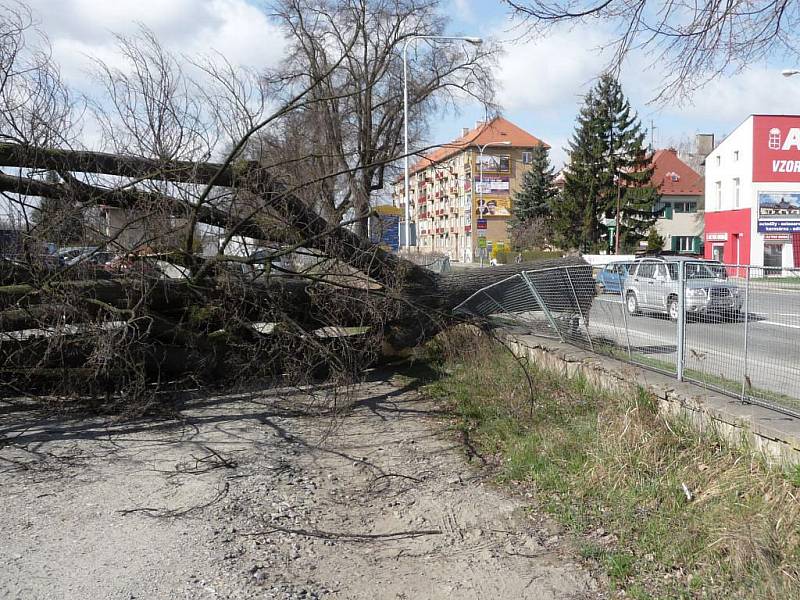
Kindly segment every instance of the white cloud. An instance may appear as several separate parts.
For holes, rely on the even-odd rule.
[[[578,96],[586,92],[608,61],[598,49],[606,39],[597,29],[575,28],[570,30],[554,30],[549,35],[519,43],[510,42],[505,45],[506,54],[501,59],[500,71],[498,75],[498,99],[507,111],[531,110],[536,111],[558,112],[565,104],[574,108],[579,100]]]
[[[667,115],[685,118],[692,118],[698,121],[725,121],[736,122],[741,121],[750,113],[796,114],[800,108],[800,104],[797,99],[800,95],[800,79],[787,79],[782,77],[777,68],[752,68],[740,74],[715,80],[696,93],[690,103],[683,107],[670,107],[664,110]]]
[[[459,21],[471,24],[476,22],[476,14],[471,0],[450,0],[448,9],[448,13],[455,16]]]
[[[177,53],[192,56],[218,51],[232,63],[257,69],[275,65],[283,55],[285,41],[278,27],[270,22],[262,11],[245,0],[30,0],[29,4],[40,20],[40,27],[48,36],[52,45],[55,61],[60,64],[65,78],[74,85],[81,86],[86,85],[85,74],[91,67],[91,57],[115,64],[117,60],[113,34],[129,35],[136,32],[140,24],[150,29],[167,49]]]

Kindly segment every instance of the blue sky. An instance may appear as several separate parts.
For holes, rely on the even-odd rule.
[[[218,50],[232,62],[257,68],[276,64],[283,52],[283,39],[261,10],[261,0],[26,0],[37,13],[53,47],[54,58],[62,67],[63,75],[72,86],[83,91],[91,85],[88,73],[93,56],[114,65],[116,59],[112,32],[133,34],[137,21],[145,24],[172,50],[189,55]],[[442,0],[442,6],[453,17],[449,33],[492,37],[505,43],[497,74],[497,96],[506,117],[551,145],[553,162],[560,166],[583,94],[588,91],[608,60],[597,49],[610,39],[610,31],[601,23],[593,23],[591,27],[562,28],[543,38],[520,40],[520,30],[509,21],[506,7],[498,0]],[[737,76],[718,79],[701,90],[687,103],[667,105],[648,105],[663,75],[658,66],[651,68],[648,58],[634,54],[624,67],[621,79],[624,89],[648,130],[653,120],[656,146],[661,147],[700,132],[722,135],[733,130],[750,113],[800,113],[800,76],[788,79],[780,76],[781,68],[800,65],[756,65]],[[459,115],[449,114],[431,121],[435,124],[428,136],[429,143],[445,143],[458,135],[463,126],[471,126],[483,116],[478,106],[466,104]]]
[[[497,92],[504,116],[551,145],[553,163],[560,165],[564,158],[563,150],[573,130],[582,95],[588,91],[608,60],[598,49],[610,40],[613,32],[602,23],[572,28],[562,27],[544,38],[518,40],[521,32],[509,20],[506,8],[494,0],[449,0],[449,13],[454,16],[451,27],[453,33],[495,38],[504,42],[505,54],[500,60]],[[647,130],[654,126],[653,134],[656,147],[665,147],[683,138],[694,138],[695,133],[714,133],[718,140],[737,126],[751,113],[794,114],[800,112],[800,76],[785,78],[779,74],[782,68],[799,66],[776,62],[772,64],[756,64],[739,74],[720,78],[705,86],[691,98],[668,104],[650,104],[665,73],[659,65],[651,66],[652,58],[640,54],[632,54],[621,72],[622,87]],[[482,114],[478,106],[466,106],[460,116],[451,116],[439,121],[430,134],[431,141],[445,141],[458,135],[462,126],[472,125]]]

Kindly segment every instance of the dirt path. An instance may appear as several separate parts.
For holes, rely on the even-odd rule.
[[[0,412],[0,540],[0,598],[18,599],[293,598],[478,598],[601,598],[595,579],[567,557],[552,529],[528,517],[522,501],[505,495],[464,461],[464,455],[432,403],[384,382],[362,385],[353,411],[336,422],[295,409],[305,403],[296,398],[270,398],[254,395],[192,402],[180,421],[133,423],[112,427],[97,423],[38,420],[29,413]]]

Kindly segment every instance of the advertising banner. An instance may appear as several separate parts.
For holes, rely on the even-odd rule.
[[[757,115],[753,117],[753,182],[800,182],[800,116],[779,116]]]
[[[510,157],[507,155],[497,155],[479,154],[476,158],[476,171],[480,172],[481,170],[485,171],[500,172],[509,172],[510,168]]]
[[[510,190],[510,181],[508,176],[488,176],[484,175],[482,183],[479,177],[475,179],[475,190],[477,194],[482,193],[486,195],[499,194],[508,194]]]
[[[800,192],[786,192],[768,193],[758,192],[758,231],[764,233],[785,233],[800,232]]]
[[[479,217],[492,216],[510,216],[511,201],[509,195],[505,198],[479,198],[476,212]]]

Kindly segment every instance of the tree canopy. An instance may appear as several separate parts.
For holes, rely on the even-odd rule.
[[[563,195],[553,207],[553,227],[562,244],[567,247],[587,250],[616,249],[608,235],[608,220],[614,220],[619,226],[619,249],[635,247],[646,235],[656,218],[653,207],[659,193],[649,185],[653,171],[650,154],[644,144],[645,134],[618,81],[611,75],[605,73],[586,97],[578,117],[575,131],[569,145],[569,163],[565,171],[565,185]]]

